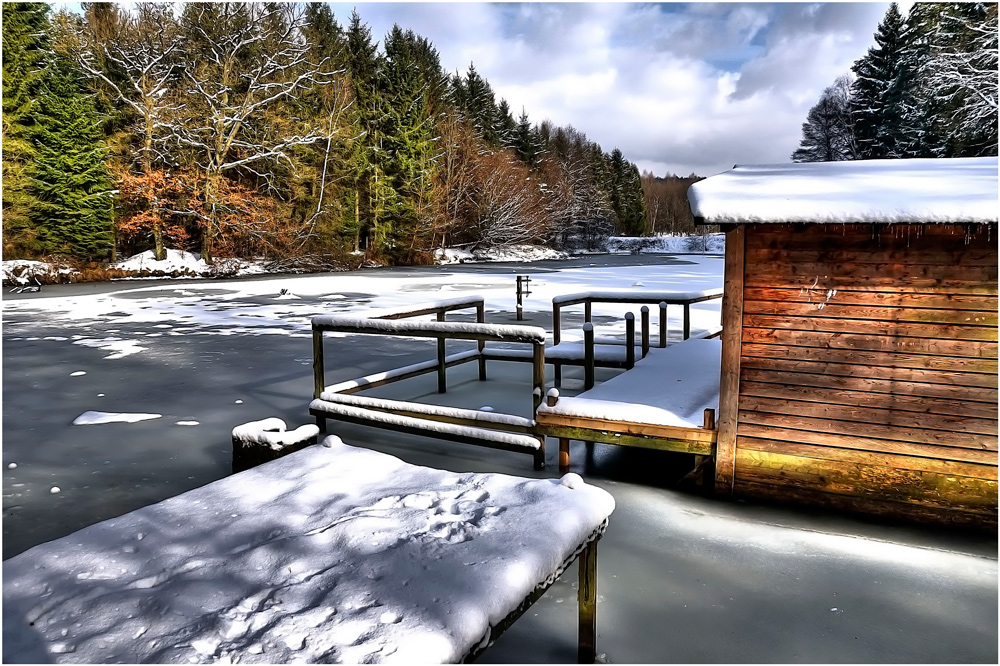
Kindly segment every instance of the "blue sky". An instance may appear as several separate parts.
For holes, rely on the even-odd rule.
[[[336,19],[345,26],[354,7],[379,41],[396,22],[429,39],[438,48],[445,69],[465,72],[471,61],[490,82],[498,96],[506,99],[516,114],[524,107],[533,123],[548,119],[560,125],[571,124],[608,151],[617,147],[641,168],[662,176],[666,173],[711,175],[740,163],[786,162],[800,140],[802,121],[823,90],[864,54],[889,3],[413,3],[332,3]]]

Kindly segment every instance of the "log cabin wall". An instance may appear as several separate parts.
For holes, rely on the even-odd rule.
[[[727,295],[732,319],[743,323],[738,337],[730,330],[728,354],[739,362],[735,392],[723,397],[722,418],[728,403],[736,412],[728,443],[720,429],[720,477],[733,493],[795,501],[944,522],[997,527],[998,416],[997,228],[993,225],[821,225],[757,224],[738,227],[727,245]],[[742,253],[743,271],[731,273]],[[728,292],[741,288],[742,299]]]

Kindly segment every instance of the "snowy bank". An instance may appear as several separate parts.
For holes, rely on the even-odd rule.
[[[725,235],[721,233],[700,235],[661,235],[645,237],[612,237],[608,239],[607,247],[609,252],[634,252],[684,254],[722,254],[725,250]]]
[[[460,474],[411,465],[386,454],[347,446],[334,437],[289,456],[36,547],[3,562],[3,662],[163,663],[253,662],[430,663],[454,662],[495,638],[493,629],[540,585],[550,584],[589,539],[601,530],[615,506],[612,496],[571,474],[560,479],[529,479],[498,474]]]
[[[494,248],[471,251],[458,248],[446,248],[436,250],[434,255],[435,263],[440,264],[471,263],[476,262],[529,262],[566,259],[569,255],[543,246],[527,245],[513,245],[511,246]]]

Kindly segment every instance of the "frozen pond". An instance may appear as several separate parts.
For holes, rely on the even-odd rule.
[[[306,408],[312,392],[309,321],[312,316],[405,305],[474,293],[485,296],[488,322],[514,323],[515,274],[530,274],[532,293],[525,301],[525,324],[551,329],[551,298],[558,294],[600,289],[703,289],[722,285],[721,256],[641,256],[591,258],[527,265],[468,265],[230,281],[135,281],[54,287],[16,299],[3,294],[3,557],[230,474],[232,427],[274,415],[294,427],[311,421]],[[997,540],[744,503],[728,503],[678,490],[669,456],[649,451],[598,446],[591,461],[578,443],[571,469],[613,494],[618,506],[601,546],[597,650],[610,662],[708,663],[719,662],[997,662]],[[485,662],[571,662],[576,659],[574,568],[479,660]],[[329,427],[350,444],[374,448],[415,463],[455,471],[500,472],[524,476],[556,476],[555,446],[549,446],[548,470],[534,473],[528,456],[332,423]],[[449,372],[449,393],[438,396],[432,375],[385,388],[386,395],[529,415],[528,366],[499,362],[490,366],[490,380],[480,384],[471,365]],[[328,383],[431,358],[434,342],[369,337],[329,338],[327,352]],[[718,300],[693,306],[693,331],[719,323]],[[595,322],[606,328],[619,328],[625,305],[595,307]],[[565,325],[578,331],[582,308]],[[568,370],[567,388],[579,376]]]

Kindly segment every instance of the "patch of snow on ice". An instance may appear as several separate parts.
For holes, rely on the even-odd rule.
[[[73,425],[91,425],[121,422],[131,423],[159,418],[162,418],[162,414],[138,413],[121,413],[96,411],[88,410],[73,420]]]
[[[176,421],[176,425],[183,426],[195,426],[200,425],[200,422],[196,420],[184,420],[180,421]]]
[[[76,371],[70,374],[71,377],[83,376],[87,374],[87,372],[85,371]]]
[[[147,349],[134,341],[126,340],[115,337],[100,339],[85,338],[73,341],[73,344],[100,349],[100,350],[114,352],[103,358],[108,359],[117,359],[144,351]]]

